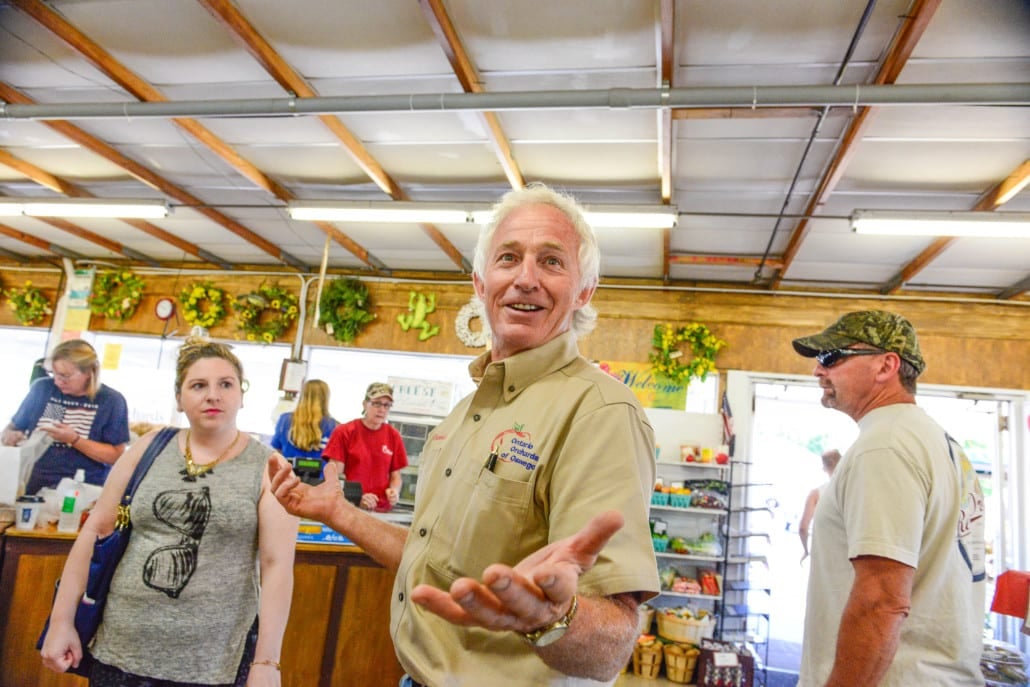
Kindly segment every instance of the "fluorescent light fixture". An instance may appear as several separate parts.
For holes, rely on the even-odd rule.
[[[973,237],[984,238],[1030,238],[1030,213],[1014,212],[960,212],[938,211],[893,211],[857,210],[851,216],[852,228],[857,233],[887,235]]]
[[[458,203],[369,201],[365,202],[331,201],[293,201],[288,204],[287,210],[293,220],[332,221],[406,223],[461,224],[465,223],[488,224],[492,218],[492,205],[487,203]],[[648,206],[619,205],[615,206],[591,206],[585,213],[587,222],[593,227],[642,228],[669,228],[675,225],[678,217],[677,208],[669,206]]]
[[[404,202],[379,201],[355,202],[340,201],[312,202],[293,201],[289,203],[287,209],[293,220],[381,223],[414,223],[463,224],[472,221],[470,207],[444,203]]]
[[[0,216],[20,216],[23,214],[24,204],[20,202],[9,199],[0,198]]]
[[[0,215],[73,218],[89,217],[98,218],[140,218],[151,219],[167,217],[171,209],[165,201],[135,200],[86,199],[71,198],[65,199],[0,198]]]

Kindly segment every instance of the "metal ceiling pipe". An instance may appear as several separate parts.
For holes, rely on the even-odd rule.
[[[111,102],[40,104],[0,103],[0,118],[8,120],[95,119],[198,117],[293,116],[349,113],[546,110],[581,109],[639,109],[737,107],[842,107],[944,105],[1030,105],[1030,83],[996,83],[992,84],[925,84],[720,87],[634,89],[603,89],[482,93],[451,93],[361,96],[325,96],[306,98],[225,99],[148,102]]]

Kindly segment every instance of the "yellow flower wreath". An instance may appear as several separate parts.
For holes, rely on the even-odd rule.
[[[142,279],[129,270],[100,273],[96,276],[92,293],[89,299],[89,306],[92,313],[111,319],[122,321],[129,319],[135,312],[142,298],[144,283]]]
[[[650,354],[649,358],[654,374],[662,375],[680,384],[688,383],[691,378],[696,377],[703,381],[708,373],[716,371],[714,360],[719,351],[728,344],[713,335],[706,325],[694,322],[680,327],[674,327],[670,324],[655,325],[652,342],[656,351]],[[680,362],[684,353],[678,349],[680,343],[689,343],[694,356],[685,364]]]
[[[237,296],[233,307],[238,319],[237,329],[243,332],[247,341],[255,341],[265,344],[272,342],[281,336],[297,317],[299,312],[297,296],[286,289],[277,285],[261,285],[256,291]]]
[[[30,326],[42,320],[53,313],[50,303],[41,290],[33,286],[31,281],[26,281],[23,288],[14,288],[4,291],[4,295],[8,298],[8,303],[14,312],[15,316],[22,325]]]
[[[226,292],[209,281],[196,282],[179,293],[178,299],[181,305],[184,318],[188,324],[209,329],[219,324],[227,315],[225,304]]]

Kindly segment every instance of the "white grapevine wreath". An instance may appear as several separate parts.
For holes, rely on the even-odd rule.
[[[490,340],[490,335],[483,312],[482,305],[478,298],[474,297],[459,309],[455,319],[455,329],[458,339],[468,347],[478,348],[487,346]],[[475,318],[479,318],[481,323],[481,330],[474,332],[469,328],[469,322]]]

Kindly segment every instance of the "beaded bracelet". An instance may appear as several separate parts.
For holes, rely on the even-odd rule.
[[[251,662],[251,666],[261,665],[265,665],[270,666],[274,668],[279,671],[281,671],[281,667],[279,662],[271,660],[256,660]]]

